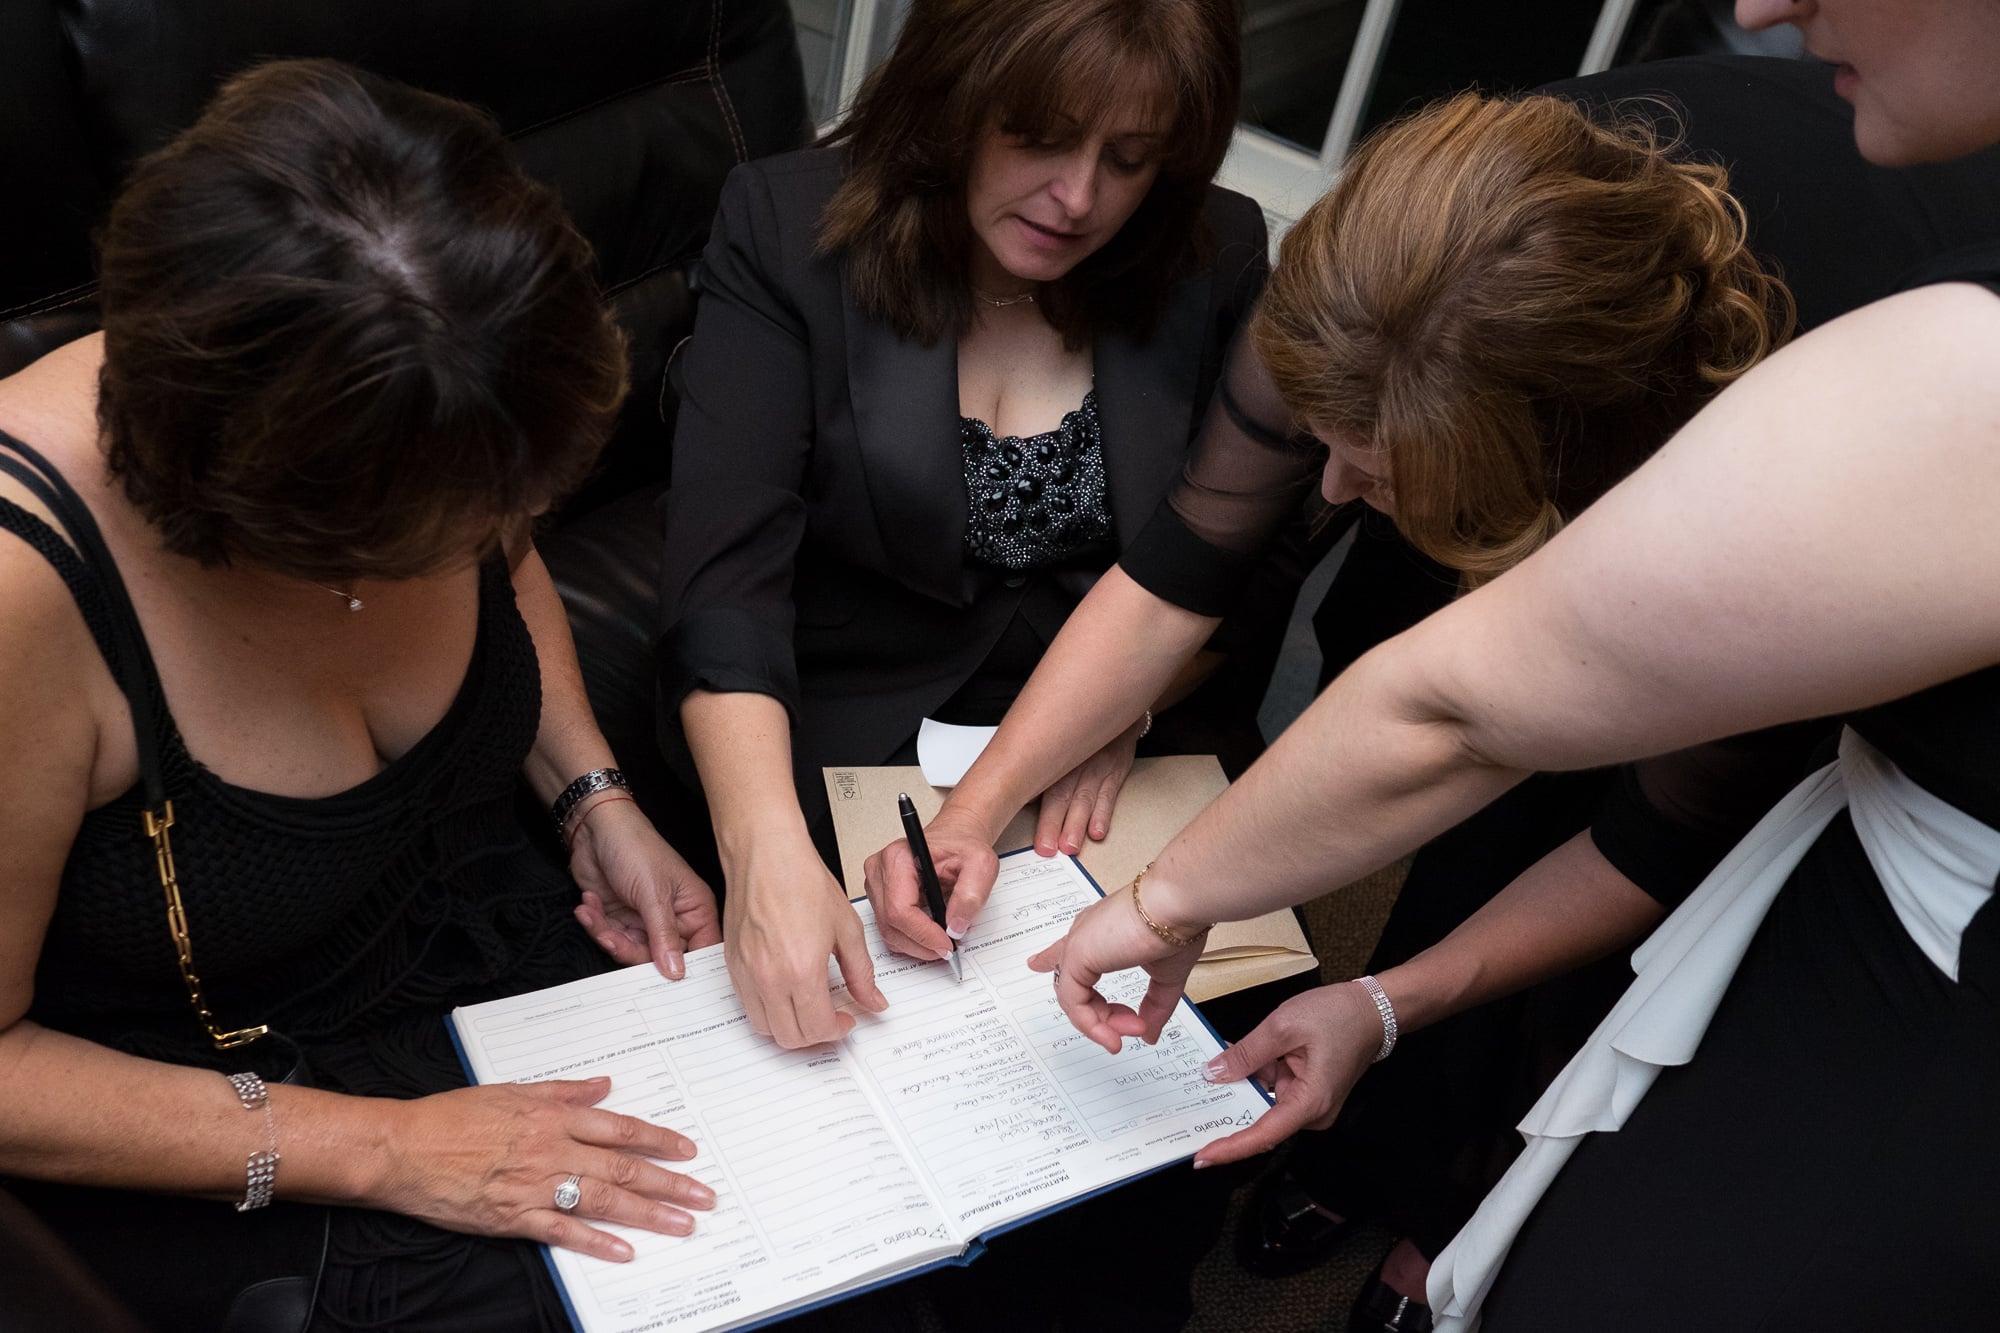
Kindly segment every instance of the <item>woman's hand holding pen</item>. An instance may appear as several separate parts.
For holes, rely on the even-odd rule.
[[[1027,960],[1033,971],[1054,973],[1056,998],[1076,1030],[1114,1054],[1127,1036],[1137,1036],[1149,1043],[1156,1042],[1181,995],[1206,939],[1206,926],[1181,927],[1163,915],[1155,902],[1162,879],[1156,872],[1143,875],[1146,909],[1142,915],[1131,884],[1091,905],[1074,919],[1065,937]],[[1144,967],[1150,982],[1137,1010],[1108,1001],[1094,989],[1105,975],[1135,966]],[[1170,934],[1192,942],[1178,947],[1147,922],[1148,915]]]
[[[885,942],[898,952],[917,958],[945,958],[950,952],[951,939],[930,917],[923,903],[916,860],[906,840],[900,839],[867,858],[864,867],[865,886]],[[991,834],[978,822],[955,813],[948,806],[923,829],[941,886],[948,890],[947,927],[957,936],[963,935],[983,908],[998,874]]]
[[[859,918],[801,828],[795,839],[775,833],[752,841],[740,864],[726,864],[728,891],[725,901],[725,957],[732,981],[753,1029],[789,1049],[840,1039],[853,1027],[854,1017],[835,1009],[827,983],[827,958],[833,956],[854,1000],[873,1013],[888,1006],[874,979],[874,967]]]
[[[1211,1062],[1206,1075],[1213,1082],[1231,1082],[1255,1076],[1275,1093],[1276,1105],[1251,1127],[1207,1145],[1196,1154],[1195,1165],[1206,1166],[1235,1161],[1270,1150],[1303,1129],[1323,1129],[1330,1126],[1352,1088],[1374,1060],[1383,1042],[1381,1017],[1368,993],[1351,982],[1317,988],[1287,1000],[1245,1037]]]

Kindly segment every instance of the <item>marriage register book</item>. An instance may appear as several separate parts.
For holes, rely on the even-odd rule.
[[[1202,1071],[1222,1045],[1185,1000],[1154,1047],[1130,1038],[1115,1056],[1077,1034],[1054,1001],[1051,978],[1026,970],[1025,958],[1056,939],[1099,891],[1071,857],[1040,858],[1029,850],[1006,856],[990,902],[963,943],[964,982],[955,984],[946,965],[889,953],[864,902],[858,903],[888,1011],[861,1012],[829,969],[835,1003],[858,1019],[844,1041],[792,1052],[753,1032],[729,984],[720,946],[687,955],[687,978],[670,983],[649,964],[453,1012],[454,1035],[471,1076],[481,1084],[609,1075],[614,1086],[602,1106],[679,1130],[699,1146],[693,1161],[666,1164],[711,1186],[719,1200],[685,1239],[608,1226],[634,1245],[635,1259],[619,1265],[560,1250],[546,1250],[575,1324],[586,1333],[740,1329],[979,1252],[981,1240],[1145,1172],[1189,1157],[1200,1145],[1256,1121],[1269,1104],[1253,1083],[1209,1084]],[[1145,980],[1137,970],[1105,979],[1106,997],[1135,1005]]]

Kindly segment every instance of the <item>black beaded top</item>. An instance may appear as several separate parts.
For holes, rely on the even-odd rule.
[[[985,421],[962,416],[961,435],[969,508],[966,542],[970,558],[989,565],[1022,570],[1063,562],[1110,537],[1111,523],[1106,500],[1106,474],[1095,390],[1087,392],[1080,407],[1066,414],[1055,430],[1034,436],[997,438]]]

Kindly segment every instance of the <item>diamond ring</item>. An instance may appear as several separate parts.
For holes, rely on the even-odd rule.
[[[581,1199],[580,1175],[572,1174],[556,1188],[554,1195],[555,1206],[566,1213],[575,1209]]]

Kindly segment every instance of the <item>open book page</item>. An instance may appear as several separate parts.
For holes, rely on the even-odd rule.
[[[1100,896],[1069,856],[1042,859],[1029,850],[1005,857],[991,900],[962,944],[965,981],[956,984],[945,965],[892,955],[880,944],[867,903],[859,903],[890,1010],[880,1017],[862,1015],[849,1041],[937,1192],[954,1227],[970,1238],[1132,1175],[1185,1158],[1204,1143],[1252,1122],[1268,1108],[1264,1098],[1250,1083],[1210,1084],[1201,1071],[1222,1046],[1184,1002],[1155,1047],[1130,1038],[1115,1057],[1077,1034],[1055,1002],[1051,977],[1026,970],[1025,959],[1061,936],[1072,918]],[[1106,979],[1101,992],[1135,1006],[1146,982],[1135,969]]]
[[[617,1265],[560,1249],[549,1251],[579,1323],[589,1333],[664,1328],[694,1330],[730,1327],[959,1249],[906,1156],[858,1084],[840,1048],[829,1045],[790,1053],[751,1031],[728,980],[720,946],[687,955],[687,979],[669,983],[648,964],[456,1012],[453,1020],[472,1071],[480,1083],[609,1075],[613,1090],[601,1106],[676,1129],[696,1141],[700,1154],[690,1162],[666,1163],[714,1188],[719,1200],[686,1239],[606,1225],[634,1245],[635,1260]]]
[[[728,981],[721,947],[687,954],[687,979],[669,983],[650,964],[453,1012],[453,1026],[473,1076],[481,1083],[609,1075],[614,1087],[602,1106],[680,1130],[699,1145],[696,1159],[667,1165],[709,1184],[719,1199],[687,1239],[616,1227],[638,1256],[622,1265],[555,1250],[548,1253],[584,1333],[731,1329],[959,1254],[972,1239],[1125,1178],[1189,1156],[1203,1143],[1256,1119],[1268,1104],[1251,1084],[1209,1085],[1201,1070],[1222,1046],[1184,1004],[1157,1047],[1132,1041],[1111,1056],[1077,1035],[1054,1002],[1050,978],[1026,970],[1025,957],[1057,938],[1098,893],[1071,858],[1006,857],[993,898],[965,942],[965,982],[954,983],[945,964],[890,954],[865,902],[857,905],[890,1009],[880,1016],[858,1012],[830,963],[828,987],[858,1022],[847,1041],[788,1053],[752,1031]],[[1137,971],[1106,979],[1105,994],[1135,1003],[1144,979]]]

